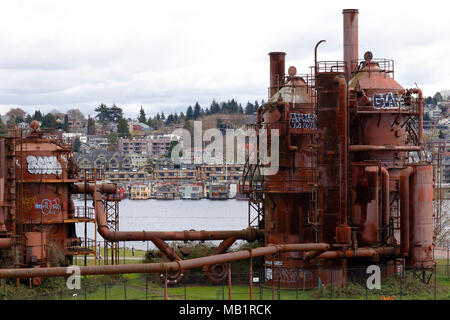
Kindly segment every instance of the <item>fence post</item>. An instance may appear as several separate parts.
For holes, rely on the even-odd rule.
[[[278,295],[278,300],[280,300],[280,287],[281,271],[283,269],[279,268],[279,272],[280,271],[278,275],[278,290],[277,297]]]
[[[87,299],[87,288],[88,287],[84,286],[84,295],[86,301]]]
[[[168,300],[167,285],[167,278],[168,280],[167,274],[167,270],[165,270],[164,285],[164,300]]]
[[[437,294],[437,276],[436,278],[437,274],[437,263],[435,263],[434,274],[434,300],[436,300]]]
[[[300,269],[296,268],[297,269],[296,276],[296,282],[295,286],[296,294],[296,300],[298,300],[298,288],[299,274],[299,270]]]
[[[146,301],[148,298],[148,273],[146,276],[146,280],[145,293]]]
[[[107,300],[107,285],[106,280],[104,285],[105,293],[105,300]]]
[[[253,273],[252,256],[251,257],[252,252],[250,248],[249,252],[250,254],[250,263],[249,270],[250,268],[249,272],[250,288],[250,300],[252,300],[253,282]]]
[[[265,278],[265,274],[263,274],[263,276],[262,277],[260,273],[259,275],[259,279],[260,295],[260,300],[263,300],[263,292],[262,281],[264,275]]]
[[[229,300],[233,299],[232,298],[231,287],[231,266],[232,265],[228,264],[228,286],[229,296]]]
[[[124,300],[128,299],[126,297],[126,281],[127,281],[125,278],[124,283]]]
[[[330,291],[331,296],[331,300],[333,300],[333,272],[332,268],[330,268],[330,272],[331,288],[331,293]]]

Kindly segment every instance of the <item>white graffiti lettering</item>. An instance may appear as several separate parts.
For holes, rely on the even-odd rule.
[[[62,169],[61,165],[55,156],[43,156],[45,157],[37,156],[39,157],[31,156],[26,157],[28,168],[28,172],[31,174],[62,174]]]
[[[314,129],[316,128],[317,118],[315,114],[292,113],[290,113],[290,114],[290,128],[296,129],[299,128],[305,128]]]
[[[396,93],[388,92],[390,93],[386,93],[382,94],[380,93],[374,94],[373,99],[373,104],[375,108],[380,109],[392,109],[399,108],[399,105],[402,109],[404,106],[404,99]]]

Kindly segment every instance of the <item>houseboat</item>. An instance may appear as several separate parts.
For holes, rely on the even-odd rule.
[[[130,199],[133,200],[144,200],[151,199],[151,187],[147,184],[143,184],[135,183],[130,186]]]
[[[180,195],[181,199],[185,199],[198,200],[203,198],[203,184],[201,183],[188,183],[180,185],[179,190]]]
[[[170,200],[179,199],[178,190],[178,186],[177,184],[169,183],[160,183],[155,185],[154,190],[155,198],[158,200]]]
[[[222,183],[211,183],[209,186],[208,197],[209,199],[214,200],[227,200],[228,198],[228,184]]]

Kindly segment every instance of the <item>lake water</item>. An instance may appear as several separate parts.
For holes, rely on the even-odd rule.
[[[225,200],[210,200],[206,199],[198,200],[133,200],[125,199],[120,202],[119,207],[119,231],[181,231],[193,229],[198,230],[238,230],[247,228],[248,224],[248,202],[233,199]],[[133,247],[137,249],[147,249],[147,243],[140,241],[126,242],[126,247]],[[89,238],[94,239],[94,224],[89,222],[87,232]],[[76,226],[77,232],[77,236],[84,237],[84,224],[81,223]],[[84,201],[74,200],[76,206],[84,206]],[[97,233],[97,241],[104,239]],[[92,206],[92,201],[88,199],[88,206]],[[149,249],[154,247],[149,241]]]

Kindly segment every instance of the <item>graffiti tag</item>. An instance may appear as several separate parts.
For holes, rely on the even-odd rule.
[[[292,113],[291,113],[290,114],[290,128],[296,129],[299,128],[304,128],[315,129],[316,127],[316,122],[317,118],[315,114]]]
[[[28,168],[28,172],[31,174],[61,174],[62,172],[61,164],[57,160],[56,156],[42,156],[44,157],[38,156],[39,157],[33,156],[28,156],[26,157]]]
[[[380,109],[392,109],[402,107],[404,106],[404,102],[402,97],[401,97],[396,93],[388,92],[390,93],[383,93],[385,94],[378,93],[374,94],[373,99],[373,104],[375,108]]]
[[[22,201],[24,210],[28,211],[32,209],[37,201],[35,196],[31,196],[33,197],[24,197]]]
[[[45,199],[39,204],[35,204],[35,208],[40,209],[42,214],[44,215],[53,214],[57,215],[61,212],[61,208],[60,203],[58,198],[54,198],[56,199]]]

